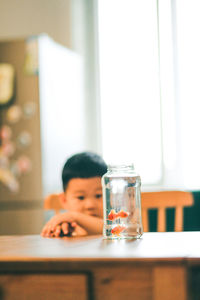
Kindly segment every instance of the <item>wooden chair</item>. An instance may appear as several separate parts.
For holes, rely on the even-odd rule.
[[[193,198],[191,192],[179,191],[161,191],[159,192],[143,192],[141,195],[142,217],[144,233],[149,230],[148,225],[148,209],[156,208],[158,209],[157,230],[158,232],[162,232],[166,231],[166,222],[165,209],[175,207],[175,222],[174,231],[183,231],[183,206],[192,206],[193,202]]]
[[[44,209],[47,210],[54,210],[55,214],[58,214],[61,209],[63,209],[61,201],[61,198],[65,195],[62,193],[58,193],[60,194],[51,194],[47,196],[44,200]]]
[[[182,191],[161,191],[159,192],[145,192],[141,193],[142,217],[143,224],[143,228],[145,232],[149,231],[148,220],[148,209],[157,208],[158,212],[157,231],[162,232],[166,231],[166,222],[165,209],[175,207],[175,231],[183,231],[183,206],[191,206],[193,203],[193,198],[191,193]],[[49,210],[54,210],[57,215],[62,208],[61,198],[65,195],[62,193],[57,194],[52,194],[46,197],[44,201],[44,209]]]

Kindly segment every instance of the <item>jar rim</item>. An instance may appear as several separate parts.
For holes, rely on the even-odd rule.
[[[108,170],[124,170],[131,169],[133,170],[134,169],[134,165],[133,163],[129,163],[125,164],[125,163],[123,164],[108,164]]]

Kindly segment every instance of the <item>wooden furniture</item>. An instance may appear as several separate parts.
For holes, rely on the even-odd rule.
[[[38,236],[0,236],[0,300],[6,300],[59,300],[64,299],[83,300],[120,300],[124,299],[129,300],[135,299],[140,300],[199,300],[200,290],[200,232],[166,232],[164,233],[145,233],[140,240],[105,240],[100,236],[76,238],[65,238],[51,239]]]
[[[191,192],[179,191],[162,191],[160,192],[144,192],[141,194],[142,212],[143,229],[146,233],[148,230],[148,209],[153,208],[158,208],[157,231],[162,232],[166,231],[166,221],[165,212],[166,208],[175,207],[175,226],[174,231],[183,231],[183,207],[187,206],[191,206],[193,203],[193,198]]]
[[[141,192],[142,215],[142,219],[144,232],[149,232],[148,219],[148,209],[154,208],[158,209],[158,220],[157,231],[162,232],[166,231],[166,221],[165,212],[166,208],[175,207],[175,226],[174,231],[183,231],[183,207],[193,205],[193,200],[192,193],[183,191],[162,191],[158,192]],[[65,195],[62,193],[59,194],[52,194],[45,198],[44,205],[44,209],[50,209],[54,210],[57,215],[62,208],[61,198]]]
[[[59,211],[64,207],[62,207],[61,198],[65,196],[64,195],[63,193],[58,193],[56,194],[51,194],[47,196],[44,200],[44,209],[49,210],[54,210],[56,215],[57,213],[58,215]]]

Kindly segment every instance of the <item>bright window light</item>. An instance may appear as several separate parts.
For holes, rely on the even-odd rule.
[[[143,184],[158,184],[162,178],[162,149],[161,118],[159,72],[158,35],[157,12],[157,2],[152,0],[98,0],[99,36],[100,79],[101,112],[102,140],[103,156],[107,163],[132,161],[136,169],[141,175]]]
[[[199,116],[200,110],[200,86],[199,82],[200,74],[200,20],[199,16],[200,8],[200,0],[185,0],[183,1],[177,1],[176,11],[177,13],[177,44],[178,60],[179,82],[179,92],[180,114],[180,125],[181,129],[180,136],[180,147],[182,150],[183,180],[185,186],[194,189],[199,189],[200,185],[199,175],[200,165],[200,140],[199,136],[200,126],[200,120]]]
[[[200,150],[200,141],[198,134],[200,127],[200,120],[199,116],[200,106],[200,90],[199,86],[200,70],[200,37],[199,33],[200,23],[199,15],[200,7],[200,2],[197,0],[181,0],[175,1],[168,0],[159,2],[160,61],[162,112],[163,152],[164,185],[171,188],[178,188],[191,190],[200,189],[200,183],[199,178],[200,160],[199,156]]]

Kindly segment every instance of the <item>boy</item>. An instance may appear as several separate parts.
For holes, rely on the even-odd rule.
[[[102,234],[103,222],[103,208],[102,193],[101,178],[107,171],[107,166],[100,156],[91,152],[81,152],[83,153],[76,154],[67,160],[63,168],[62,175],[63,188],[64,192],[61,198],[63,209],[67,209],[67,212],[54,216],[43,228],[41,235],[45,237],[57,237],[63,235],[70,235],[72,232],[77,235],[98,234]]]

